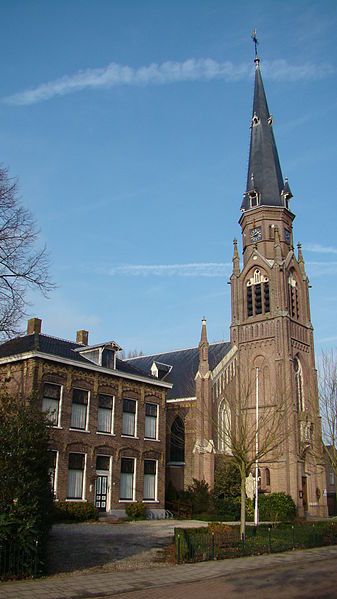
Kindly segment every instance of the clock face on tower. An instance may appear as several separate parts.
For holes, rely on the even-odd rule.
[[[256,227],[250,230],[250,237],[251,241],[255,243],[256,242],[261,240],[262,238],[262,234],[261,227]]]
[[[289,230],[288,229],[284,229],[284,234],[285,240],[287,244],[290,244],[291,239],[291,235]]]

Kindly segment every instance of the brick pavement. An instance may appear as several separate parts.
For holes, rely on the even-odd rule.
[[[138,590],[159,588],[176,583],[188,583],[232,575],[240,572],[245,573],[256,570],[267,570],[282,565],[293,565],[297,563],[312,562],[316,563],[321,560],[337,559],[337,546],[326,547],[283,553],[192,564],[159,567],[154,569],[118,572],[83,574],[79,573],[33,580],[5,582],[0,584],[0,599],[76,599],[92,597],[109,597]]]

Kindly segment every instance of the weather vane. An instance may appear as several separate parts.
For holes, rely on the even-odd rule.
[[[254,29],[251,35],[252,38],[255,46],[255,58],[258,58],[257,47],[258,43],[256,29]]]

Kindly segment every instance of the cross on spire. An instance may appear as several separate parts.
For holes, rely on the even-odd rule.
[[[256,29],[254,29],[251,35],[252,39],[254,43],[255,49],[255,60],[258,60],[257,46],[259,43],[257,38],[257,34]]]

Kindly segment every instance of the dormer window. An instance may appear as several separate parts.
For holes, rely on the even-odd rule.
[[[260,122],[260,121],[257,115],[256,114],[255,112],[252,118],[252,125],[253,127],[258,125]]]
[[[259,201],[258,194],[256,190],[253,190],[248,192],[249,197],[250,201],[250,207],[255,207],[258,205]]]
[[[110,342],[93,346],[88,346],[84,348],[80,347],[75,349],[74,351],[80,353],[83,357],[92,362],[98,366],[109,369],[116,369],[116,354],[121,348],[118,344],[113,341]]]

